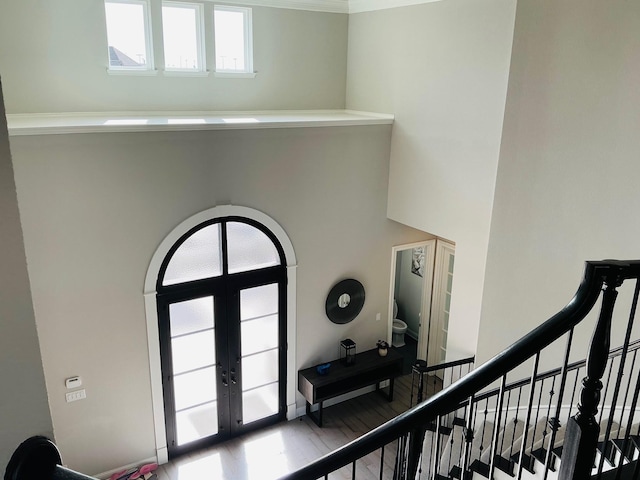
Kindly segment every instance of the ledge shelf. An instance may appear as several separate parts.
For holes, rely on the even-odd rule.
[[[370,125],[389,125],[393,123],[394,115],[346,110],[301,110],[295,111],[225,112],[123,112],[34,114],[7,114],[9,136],[90,133],[164,131],[178,131],[283,128],[322,127]]]

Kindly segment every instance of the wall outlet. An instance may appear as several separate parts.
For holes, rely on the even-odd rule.
[[[381,319],[381,313],[377,313],[376,316],[376,321],[380,321]]]
[[[81,389],[73,392],[66,393],[66,401],[67,403],[76,401],[84,399],[86,399],[86,391],[85,389]]]

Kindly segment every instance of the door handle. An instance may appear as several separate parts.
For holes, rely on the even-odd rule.
[[[223,386],[228,387],[228,382],[226,376],[227,378],[227,372],[225,371],[223,371],[221,377],[221,379]]]
[[[236,375],[235,369],[231,369],[230,374],[230,379],[233,385],[237,384]]]

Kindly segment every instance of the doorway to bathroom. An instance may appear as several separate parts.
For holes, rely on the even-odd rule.
[[[455,244],[441,239],[434,239],[421,242],[393,247],[392,252],[392,267],[389,308],[389,336],[393,348],[404,356],[404,372],[409,373],[416,359],[426,360],[430,366],[445,360],[446,356],[447,335],[455,252]]]

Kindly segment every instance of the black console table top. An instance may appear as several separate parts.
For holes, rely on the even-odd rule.
[[[386,379],[390,381],[388,393],[385,395],[390,402],[393,398],[393,391],[394,379],[402,374],[403,359],[401,355],[389,347],[387,356],[379,356],[377,348],[356,354],[355,364],[347,366],[341,363],[339,359],[332,360],[328,375],[322,375],[318,374],[315,366],[298,371],[298,388],[306,401],[306,412],[318,425],[322,427],[322,417],[323,401],[371,385],[375,384],[377,391],[383,393],[379,384]],[[319,403],[318,414],[314,416],[311,410],[311,405]]]

